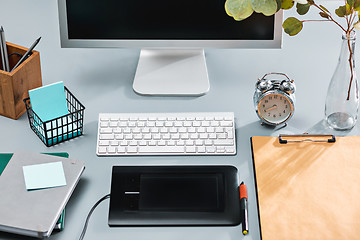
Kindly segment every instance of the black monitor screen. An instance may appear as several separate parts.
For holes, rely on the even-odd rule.
[[[171,0],[66,0],[68,32],[69,39],[98,39],[102,40],[107,39],[122,39],[127,40],[131,39],[170,40],[272,40],[274,37],[274,16],[267,17],[261,14],[254,14],[249,18],[242,21],[236,21],[231,17],[227,15],[224,8],[225,0],[181,0],[177,1]]]

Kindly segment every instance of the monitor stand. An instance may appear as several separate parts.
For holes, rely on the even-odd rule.
[[[144,95],[178,96],[200,96],[206,94],[210,89],[204,53],[204,49],[193,49],[189,50],[183,49],[142,49],[141,51],[133,86],[134,91],[139,94]]]

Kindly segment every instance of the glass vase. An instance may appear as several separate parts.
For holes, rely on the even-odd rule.
[[[348,34],[344,33],[342,37],[342,41],[340,54],[338,63],[329,85],[325,105],[325,119],[330,127],[336,130],[349,130],[356,124],[359,104],[359,95],[358,82],[355,69],[355,54],[354,56],[356,35],[354,31]]]

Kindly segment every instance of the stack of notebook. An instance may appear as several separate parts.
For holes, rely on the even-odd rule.
[[[40,238],[48,237],[54,229],[62,229],[64,221],[64,208],[77,184],[84,169],[84,163],[78,160],[68,159],[68,153],[43,154],[24,152],[17,152],[13,154],[0,154],[0,193],[1,197],[0,214],[0,231],[8,232]],[[40,177],[47,168],[39,168],[44,165],[58,163],[62,166],[60,169],[66,183],[60,186],[51,186],[36,188],[30,189],[27,172],[29,168],[38,167]]]

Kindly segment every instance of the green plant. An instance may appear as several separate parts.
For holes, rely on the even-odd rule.
[[[310,7],[316,7],[319,11],[320,19],[314,20],[300,20],[294,17],[289,17],[284,21],[283,26],[284,31],[291,36],[298,34],[302,30],[304,22],[317,21],[326,21],[335,23],[338,26],[348,35],[354,28],[360,29],[359,15],[360,7],[360,0],[350,0],[338,1],[342,3],[335,11],[336,15],[341,18],[345,18],[346,22],[346,26],[342,26],[324,6],[316,4],[314,0],[237,0],[226,0],[225,5],[225,9],[227,14],[236,20],[239,21],[243,20],[251,16],[254,12],[263,14],[267,16],[273,15],[281,9],[287,10],[295,6],[298,14],[300,15],[304,15],[309,12]]]
[[[360,0],[347,0],[337,1],[341,5],[335,10],[335,14],[340,18],[345,18],[345,27],[338,21],[334,17],[328,9],[322,5],[318,4],[313,0],[237,0],[226,0],[225,5],[225,9],[227,14],[236,20],[239,21],[243,20],[251,16],[254,12],[261,13],[267,16],[273,15],[281,9],[287,10],[296,6],[296,10],[299,15],[304,15],[308,13],[310,7],[314,7],[319,10],[319,15],[320,19],[304,20],[300,20],[294,17],[288,17],[283,23],[282,27],[287,34],[291,36],[297,35],[303,28],[303,23],[314,21],[334,22],[345,33],[347,37],[350,37],[350,33],[355,29],[360,30]],[[350,44],[350,40],[348,40],[349,58],[349,63],[351,74],[351,78],[349,82],[349,89],[347,99],[348,101],[352,82],[354,77],[353,73],[354,67],[352,63],[353,53]]]

